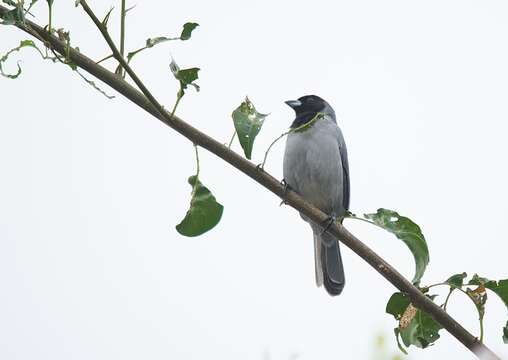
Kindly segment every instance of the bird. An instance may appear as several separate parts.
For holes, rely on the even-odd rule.
[[[283,180],[285,185],[300,195],[306,200],[319,209],[329,215],[329,226],[336,218],[341,221],[349,210],[350,194],[350,183],[348,155],[346,146],[342,132],[337,124],[335,112],[327,102],[318,96],[314,95],[306,95],[294,100],[284,102],[294,110],[296,116],[290,127],[287,138],[283,161]],[[303,219],[309,223],[312,229],[314,238],[315,275],[317,287],[323,285],[328,293],[332,296],[338,296],[342,291],[345,284],[344,270],[338,241],[326,231],[327,225],[314,223],[300,213]]]

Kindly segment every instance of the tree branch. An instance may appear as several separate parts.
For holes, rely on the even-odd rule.
[[[85,2],[81,0],[83,7],[92,18],[111,48],[113,54],[141,90],[142,94],[119,76],[99,65],[94,61],[72,48],[68,48],[66,43],[53,36],[38,25],[28,20],[15,26],[31,35],[44,40],[48,46],[69,59],[78,66],[110,86],[134,103],[188,139],[193,143],[206,149],[242,172],[279,197],[284,198],[286,203],[316,223],[323,223],[328,219],[328,215],[314,207],[293,191],[285,189],[279,181],[263,170],[217,141],[188,124],[176,116],[172,115],[161,106],[132,70],[123,58],[107,33]],[[405,278],[394,268],[352,234],[340,224],[336,222],[329,227],[328,231],[363,259],[398,289],[409,296],[413,304],[430,315],[461,343],[478,356],[484,359],[500,359],[497,355],[464,328],[440,307],[424,295],[421,291]],[[0,4],[0,17],[4,16],[10,10]]]

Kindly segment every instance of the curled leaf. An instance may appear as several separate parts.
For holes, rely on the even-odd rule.
[[[180,83],[180,90],[178,96],[179,98],[183,96],[188,86],[191,85],[198,91],[200,90],[200,87],[194,83],[198,78],[198,73],[200,69],[196,68],[180,69],[176,63],[173,58],[170,64],[170,69],[174,76]]]
[[[446,280],[445,283],[449,285],[450,287],[455,288],[462,288],[463,284],[463,280],[467,277],[467,273],[463,272],[463,273],[453,275]]]
[[[413,279],[413,283],[419,283],[424,273],[429,260],[429,252],[425,238],[418,225],[408,218],[400,215],[396,212],[391,210],[380,208],[377,213],[369,214],[364,214],[365,218],[372,220],[375,224],[392,233],[399,239],[403,241],[412,253],[415,261],[415,274]]]
[[[247,97],[244,102],[242,102],[238,108],[233,111],[232,115],[235,128],[241,145],[244,151],[246,158],[250,160],[251,158],[254,141],[260,130],[268,114],[262,114],[257,111],[251,101]]]
[[[190,207],[181,223],[176,226],[176,230],[182,235],[190,237],[198,236],[208,231],[218,224],[221,218],[223,211],[223,206],[217,202],[215,198],[209,190],[199,180],[196,175],[189,177],[188,181],[192,188]]]
[[[194,29],[200,25],[196,23],[194,23],[188,22],[183,25],[183,29],[181,33],[180,38],[183,41],[185,41],[191,38],[191,35]]]
[[[16,79],[22,72],[21,68],[19,64],[17,64],[17,72],[11,74],[4,72],[2,64],[6,62],[10,55],[14,52],[20,51],[22,48],[27,47],[32,47],[36,49],[40,52],[33,41],[31,40],[22,40],[18,46],[10,50],[4,55],[0,57],[0,74],[4,76],[5,77],[12,79]]]

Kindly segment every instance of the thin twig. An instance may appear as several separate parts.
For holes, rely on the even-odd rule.
[[[126,5],[126,0],[121,0],[121,19],[120,40],[120,54],[123,59],[125,52],[125,31]],[[124,77],[123,76],[123,70],[121,70],[120,76]]]
[[[109,59],[114,57],[114,55],[112,54],[109,55],[97,61],[96,64],[99,64]]]

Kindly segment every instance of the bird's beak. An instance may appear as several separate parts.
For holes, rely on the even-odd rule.
[[[287,100],[289,101],[285,101],[285,105],[286,104],[293,109],[294,109],[302,105],[301,101],[297,100]]]

